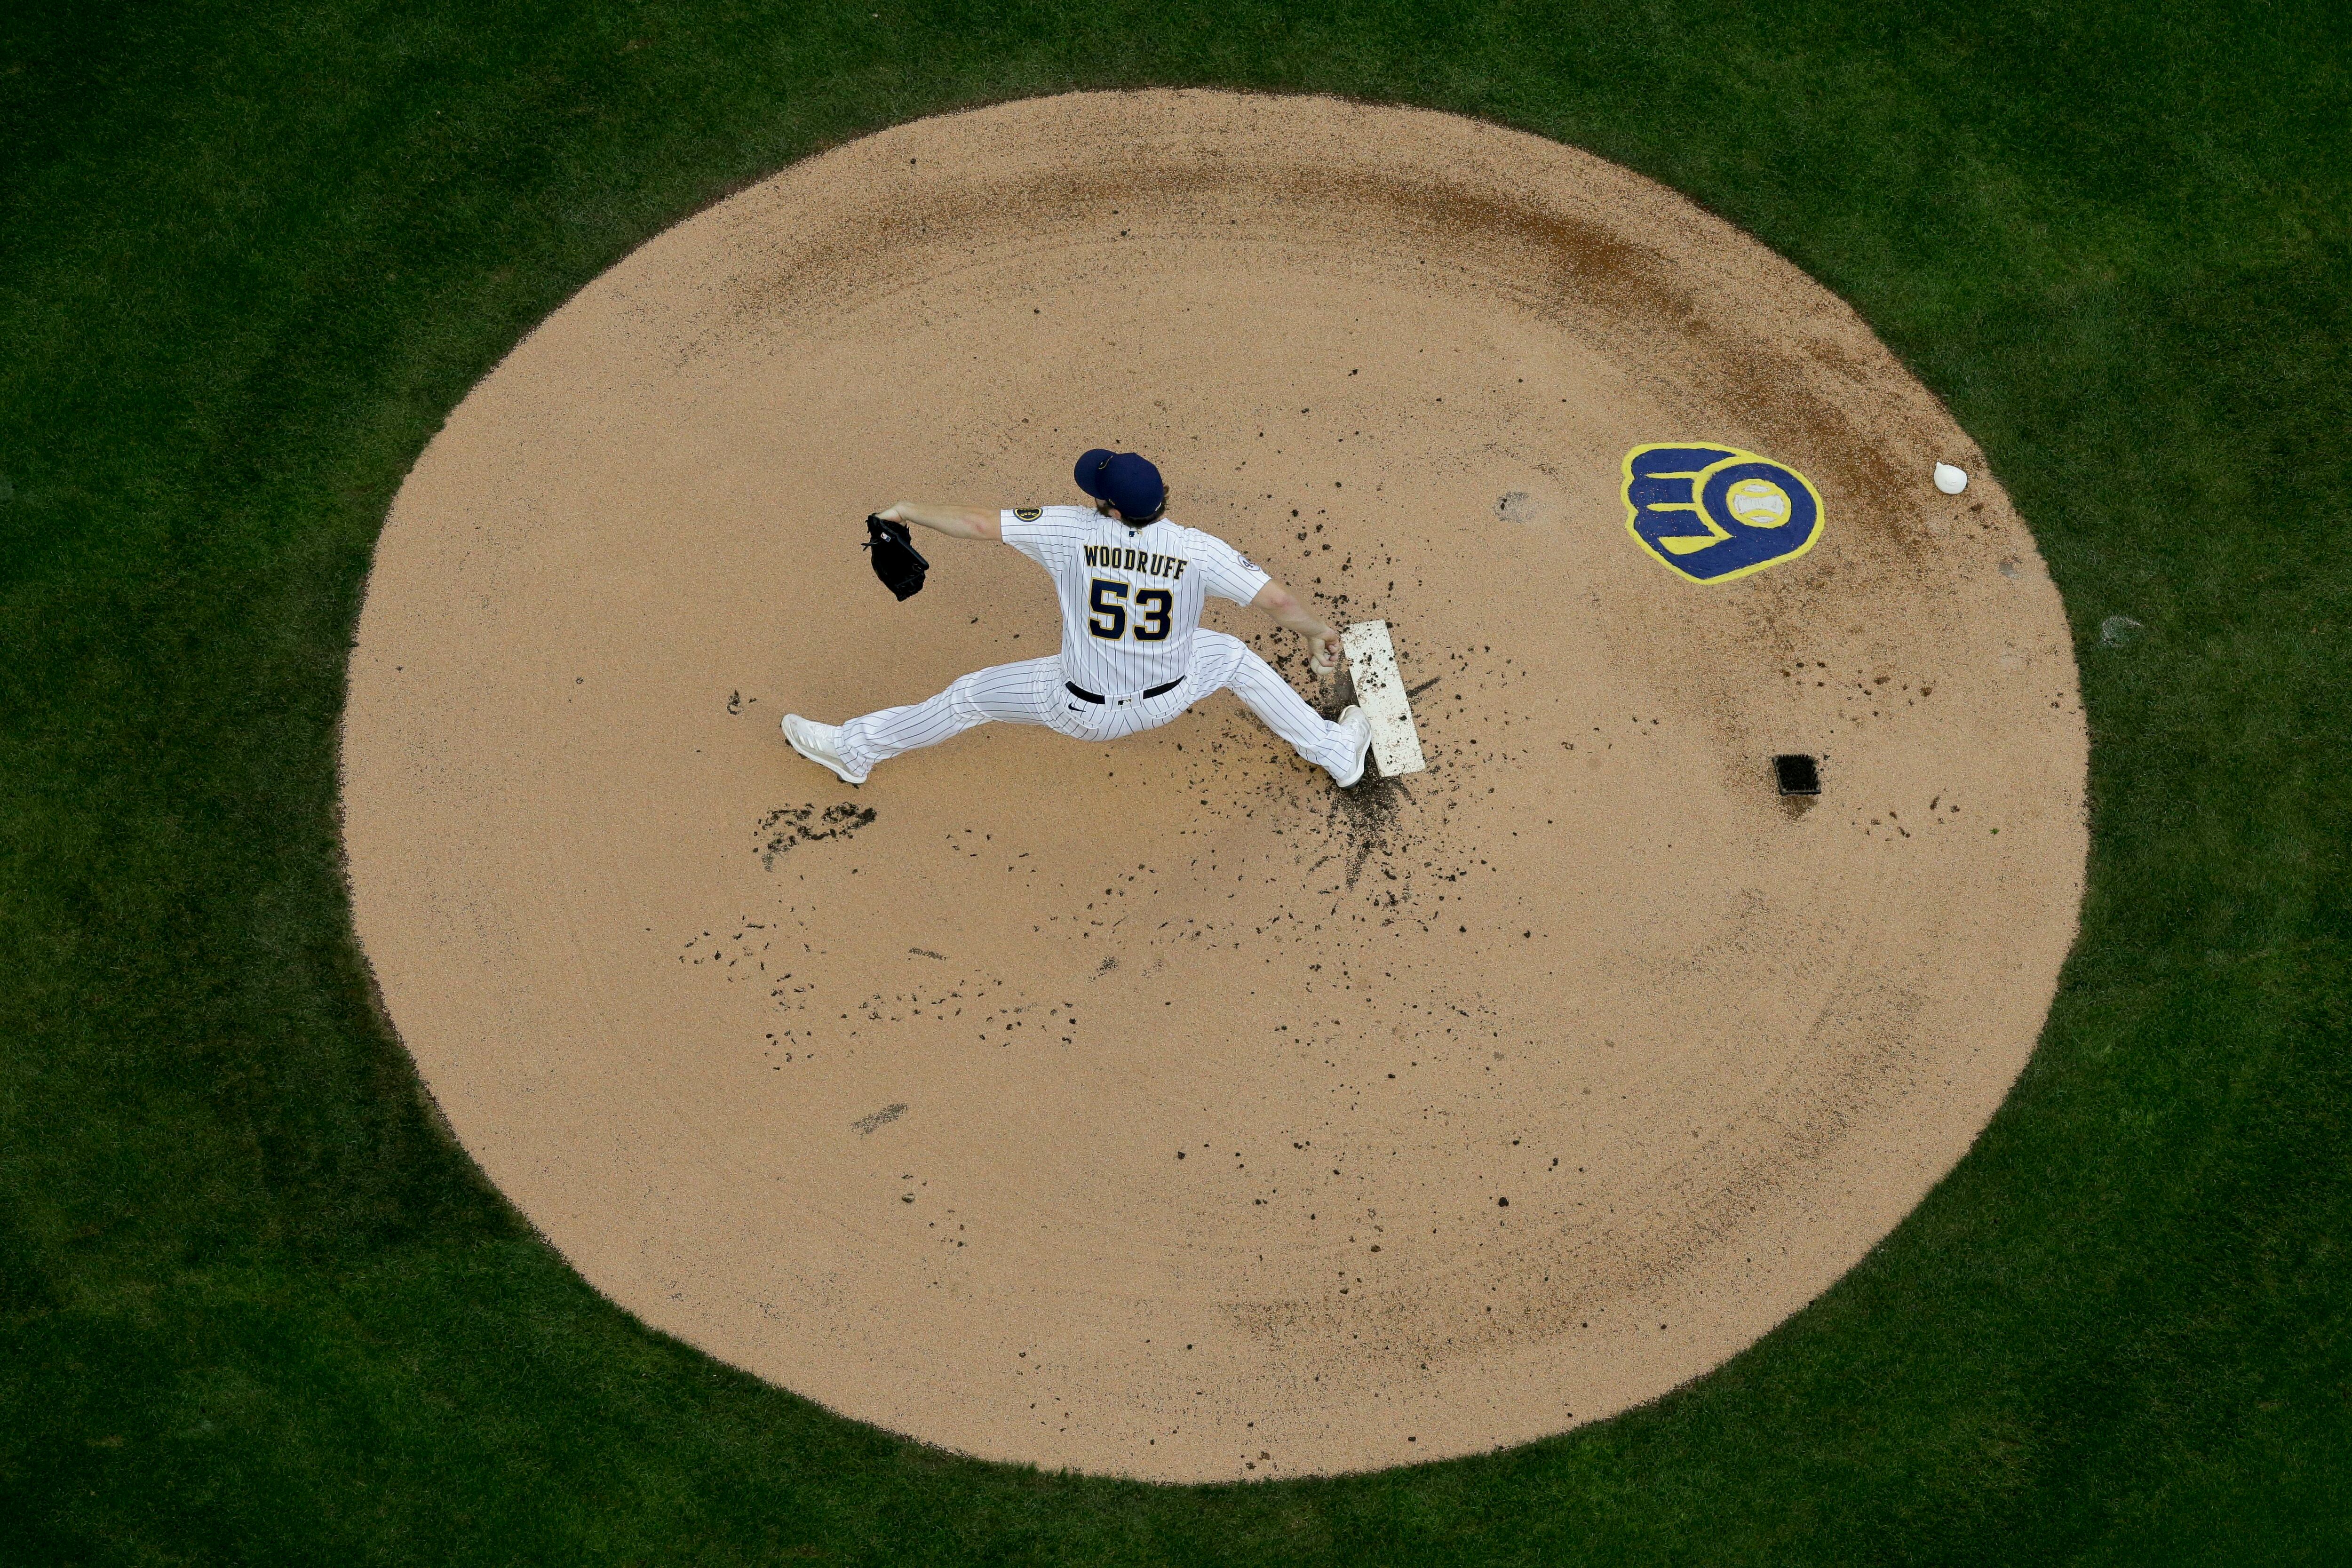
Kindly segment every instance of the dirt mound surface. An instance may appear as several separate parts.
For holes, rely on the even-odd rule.
[[[977,1456],[1180,1481],[1357,1470],[1497,1447],[1611,1415],[1717,1365],[1832,1284],[1963,1154],[2030,1054],[2074,931],[2082,885],[2086,743],[2065,616],[2031,538],[1969,440],[1844,305],[1752,241],[1658,186],[1570,149],[1447,116],[1318,100],[1157,91],[1041,100],[900,127],[802,163],[660,236],[562,308],[463,402],[404,487],[381,542],[351,666],[344,801],[356,924],[394,1021],[467,1148],[592,1284],[648,1323],[850,1415]],[[929,695],[964,669],[1052,651],[1057,615],[1045,577],[1009,550],[930,540],[931,586],[897,605],[856,550],[866,510],[900,498],[1030,506],[1068,500],[1071,458],[1091,445],[1145,451],[1171,478],[1175,519],[1224,535],[1338,620],[1391,621],[1431,771],[1339,795],[1226,697],[1109,747],[999,725],[887,764],[856,792],[792,754],[777,732],[787,710],[829,721]],[[1664,442],[1752,453],[1809,479],[1821,516],[1813,546],[1733,581],[1697,582],[1628,521],[1633,452]],[[1308,683],[1286,640],[1226,605],[1212,614]],[[1779,795],[1773,756],[1818,757],[1818,797]],[[1794,484],[1738,501],[1764,522],[1808,504]],[[1976,474],[1958,498],[1929,484],[1937,459]]]

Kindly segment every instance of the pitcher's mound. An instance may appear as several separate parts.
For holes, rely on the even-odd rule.
[[[470,1152],[593,1285],[647,1322],[847,1415],[972,1455],[1176,1481],[1328,1473],[1492,1449],[1621,1411],[1718,1364],[1833,1282],[1963,1153],[2029,1055],[2074,928],[2083,869],[2085,742],[2065,619],[2031,539],[1970,442],[1844,306],[1748,239],[1657,186],[1572,150],[1452,117],[1327,101],[1154,91],[1030,101],[898,128],[799,165],[661,236],[561,309],[460,405],[403,489],[382,541],[352,660],[343,769],[355,918],[394,1021]],[[1223,534],[1339,621],[1390,622],[1431,771],[1341,797],[1227,697],[1112,747],[999,725],[886,764],[852,792],[783,745],[785,710],[830,721],[928,695],[967,668],[1051,653],[1059,626],[1046,579],[1012,551],[924,537],[932,584],[898,605],[857,551],[866,512],[899,498],[1020,506],[1070,500],[1069,465],[1088,446],[1142,450],[1169,475],[1176,520]],[[1211,620],[1249,636],[1309,689],[1290,639],[1223,605]],[[1782,795],[1776,757],[1812,758],[1818,795]],[[1961,498],[1932,489],[1937,459],[1978,474]]]

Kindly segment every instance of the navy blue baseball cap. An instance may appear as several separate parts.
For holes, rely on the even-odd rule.
[[[1082,492],[1115,506],[1126,521],[1140,522],[1153,517],[1165,506],[1166,489],[1161,475],[1152,463],[1137,454],[1098,448],[1087,451],[1076,462],[1074,478]]]

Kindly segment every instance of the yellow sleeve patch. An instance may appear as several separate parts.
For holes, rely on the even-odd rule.
[[[1042,508],[1014,508],[1013,514],[1016,518],[1024,522],[1034,522],[1039,520],[1042,515]]]

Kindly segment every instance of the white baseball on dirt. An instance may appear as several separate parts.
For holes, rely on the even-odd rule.
[[[1969,476],[1966,470],[1948,463],[1939,462],[1935,465],[1933,478],[1936,488],[1946,495],[1958,495],[1965,489],[1969,482]]]

